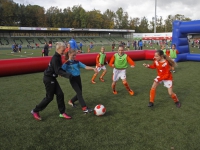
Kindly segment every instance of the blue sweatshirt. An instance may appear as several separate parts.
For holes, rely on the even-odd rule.
[[[62,69],[66,71],[68,73],[70,73],[74,76],[79,76],[80,74],[80,68],[84,68],[87,66],[79,61],[75,60],[69,60],[64,64],[62,65]]]

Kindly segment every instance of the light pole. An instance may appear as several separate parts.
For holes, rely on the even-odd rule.
[[[156,33],[156,24],[157,20],[156,11],[157,4],[157,0],[155,0],[155,12],[154,25],[154,33]]]

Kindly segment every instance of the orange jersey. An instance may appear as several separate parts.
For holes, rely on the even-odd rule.
[[[161,62],[154,60],[153,64],[149,65],[148,68],[155,69],[157,69],[157,76],[161,77],[157,79],[160,81],[165,80],[171,80],[173,79],[172,74],[170,71],[171,66],[170,66],[168,61],[166,60],[163,62]]]
[[[127,61],[131,66],[135,66],[135,64],[133,60],[127,55]],[[113,55],[110,60],[109,65],[109,66],[114,67],[112,65],[114,64],[115,60],[115,56]]]
[[[169,56],[170,56],[170,51],[168,50],[166,50],[166,55]]]

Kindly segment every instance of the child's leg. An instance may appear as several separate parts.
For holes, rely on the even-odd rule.
[[[86,104],[83,98],[82,93],[82,86],[80,76],[76,76],[78,77],[74,77],[73,80],[70,80],[70,83],[72,87],[75,91],[76,92],[76,96],[74,96],[71,100],[72,104],[73,103],[78,99],[83,109],[84,108],[86,107]]]
[[[92,83],[96,83],[95,80],[96,76],[97,78],[98,73],[95,73],[92,78],[91,81]]]
[[[122,80],[123,84],[128,91],[130,95],[134,95],[133,89],[132,91],[129,86],[127,81],[125,80],[127,79],[124,79]]]
[[[150,93],[150,102],[153,103],[154,103],[156,91],[156,89],[159,84],[160,83],[154,82],[151,88]]]
[[[117,92],[115,88],[116,88],[116,82],[114,81],[113,80],[112,85],[113,94],[117,94]]]
[[[173,91],[171,86],[169,89],[168,87],[168,92],[171,97],[175,103],[179,101],[177,96]]]
[[[103,78],[107,71],[104,65],[102,68],[104,70],[101,75],[99,79],[103,82],[104,82],[104,79]]]

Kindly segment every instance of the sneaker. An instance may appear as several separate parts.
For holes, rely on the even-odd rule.
[[[100,77],[99,80],[102,82],[104,82],[104,79]]]
[[[173,70],[173,73],[175,73],[175,70]]]
[[[129,93],[130,95],[134,95],[134,91],[132,90],[130,90]]]
[[[70,119],[73,118],[65,113],[59,115],[60,118]]]
[[[90,81],[94,84],[97,83],[93,80]]]
[[[91,113],[93,110],[94,109],[86,108],[84,111],[83,109],[83,113]]]
[[[42,120],[39,114],[39,112],[34,112],[32,109],[31,113],[35,119],[40,121],[41,120]]]
[[[181,103],[179,101],[175,103],[176,107],[179,108],[181,107]]]
[[[68,101],[68,104],[73,107],[77,107],[76,106],[75,104],[70,101],[72,100]]]
[[[113,90],[113,94],[115,94],[116,96],[117,92],[116,90],[115,90]]]
[[[149,101],[148,107],[153,107],[154,105],[154,103],[150,102]]]

